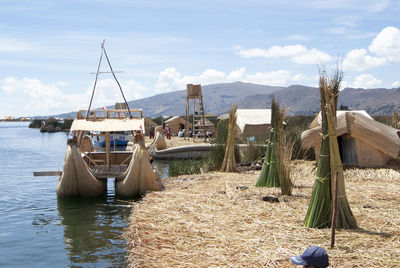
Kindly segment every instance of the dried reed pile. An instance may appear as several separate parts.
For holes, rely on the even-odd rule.
[[[297,161],[292,163],[291,172],[295,187],[292,196],[280,196],[278,188],[254,187],[254,180],[259,173],[211,173],[194,177],[180,177],[163,180],[166,188],[164,192],[150,192],[139,202],[133,204],[130,227],[125,231],[129,249],[129,263],[133,267],[293,267],[289,260],[290,256],[302,253],[307,246],[317,245],[325,248],[329,254],[331,267],[398,267],[400,263],[400,172],[388,169],[355,169],[344,171],[347,179],[348,197],[359,223],[359,229],[337,229],[335,249],[330,248],[330,229],[321,229],[305,228],[303,224],[304,214],[307,209],[315,174],[315,167],[312,162]],[[261,200],[266,195],[279,197],[280,203],[271,203]]]
[[[227,141],[224,158],[221,167],[220,171],[223,172],[236,172],[238,171],[235,158],[235,137],[236,133],[237,109],[237,105],[232,105],[230,109],[229,117],[228,136]]]

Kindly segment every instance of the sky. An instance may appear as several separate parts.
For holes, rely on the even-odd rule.
[[[105,47],[114,70],[123,72],[116,74],[128,101],[147,97],[162,93],[185,89],[187,83],[202,84],[226,83],[238,81],[275,86],[289,86],[295,84],[317,87],[319,70],[326,69],[328,75],[339,64],[344,74],[342,87],[369,88],[400,88],[400,1],[382,0],[282,0],[278,1],[260,0],[206,0],[202,1],[104,0],[0,0],[0,118],[6,116],[26,116],[58,114],[88,108],[94,81],[101,50],[101,42],[105,39]],[[103,107],[123,100],[111,74],[100,74],[94,97],[93,107]],[[99,70],[109,71],[104,59]]]

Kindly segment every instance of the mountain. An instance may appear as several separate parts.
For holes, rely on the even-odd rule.
[[[239,82],[233,83],[215,84],[202,86],[204,109],[206,113],[216,114],[218,115],[229,111],[230,105],[235,103],[239,103],[248,96],[259,94],[264,94],[269,95],[277,91],[284,89],[284,87],[278,87]],[[185,114],[185,105],[186,90],[179,90],[181,91],[176,91],[157,95],[142,99],[128,102],[130,108],[143,108],[143,115],[152,117],[162,115],[181,115]],[[262,107],[265,108],[265,102]]]
[[[343,106],[350,110],[365,110],[372,115],[391,115],[395,110],[400,111],[400,88],[388,89],[372,89],[346,88],[340,92],[338,106]],[[320,109],[320,96],[319,89],[314,87],[309,87],[298,85],[293,85],[278,91],[273,94],[282,107],[286,107],[286,111],[288,115],[309,115],[319,111]],[[238,106],[242,108],[263,108],[272,106],[271,105],[272,94],[259,94],[249,96],[243,99]]]
[[[231,104],[238,104],[238,108],[270,108],[272,96],[276,98],[282,107],[286,107],[287,115],[310,115],[320,110],[320,97],[318,88],[299,85],[294,85],[287,87],[278,87],[239,82],[233,83],[215,84],[202,86],[204,109],[206,113],[219,115],[228,112]],[[388,89],[371,89],[347,88],[340,92],[339,99],[339,106],[346,106],[351,110],[365,110],[372,115],[384,115],[393,114],[394,110],[400,110],[400,88]],[[141,108],[145,117],[156,117],[162,115],[181,115],[185,114],[185,102],[186,90],[181,90],[160,94],[146,98],[127,102],[130,108]],[[66,118],[76,114],[71,112],[66,114],[52,116],[57,117]],[[107,108],[113,108],[112,104]]]

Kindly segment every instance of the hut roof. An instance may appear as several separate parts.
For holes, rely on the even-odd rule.
[[[371,119],[374,119],[364,110],[338,110],[336,114],[338,116],[339,116],[347,112],[349,112],[358,113],[363,115]],[[310,126],[310,128],[313,128],[321,125],[322,118],[321,117],[321,112],[318,113],[318,114],[311,123]]]
[[[349,132],[354,137],[368,144],[374,148],[394,158],[400,158],[400,130],[398,130],[389,126],[376,121],[368,117],[361,113],[347,111],[337,116],[337,122],[336,133],[338,137]],[[306,148],[318,145],[321,141],[321,126],[319,126],[303,132],[301,136],[302,146]]]
[[[214,125],[211,121],[206,118],[205,119],[205,126],[208,127],[214,126]],[[198,121],[195,125],[196,126],[202,126],[202,120]]]
[[[271,109],[237,109],[237,125],[239,128],[241,132],[243,132],[246,125],[270,125],[271,123]]]
[[[174,116],[165,121],[165,123],[169,123],[177,121],[180,122],[184,123],[187,121],[179,116]]]
[[[141,119],[135,118],[132,119],[126,118],[122,119],[104,119],[95,121],[83,119],[75,119],[73,122],[70,130],[72,131],[76,130],[91,131],[123,131],[140,130],[144,132],[144,118],[139,118]]]
[[[148,117],[143,118],[145,119],[145,124],[148,125],[155,126],[153,127],[157,126],[157,123],[156,123]]]

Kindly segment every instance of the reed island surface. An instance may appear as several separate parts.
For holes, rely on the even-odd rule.
[[[165,189],[160,192],[149,192],[139,202],[135,202],[130,219],[130,225],[125,234],[128,245],[129,264],[134,267],[293,267],[289,260],[290,256],[301,254],[308,246],[316,245],[326,249],[330,259],[330,267],[400,267],[400,171],[393,169],[345,169],[346,193],[352,210],[358,222],[358,229],[336,229],[336,247],[330,248],[331,229],[317,229],[304,227],[304,222],[315,178],[316,166],[314,161],[291,161],[291,177],[294,184],[292,196],[282,196],[279,188],[254,187],[260,171],[251,171],[239,173],[226,173],[214,172],[161,179]],[[193,141],[174,138],[166,141],[171,146]]]

